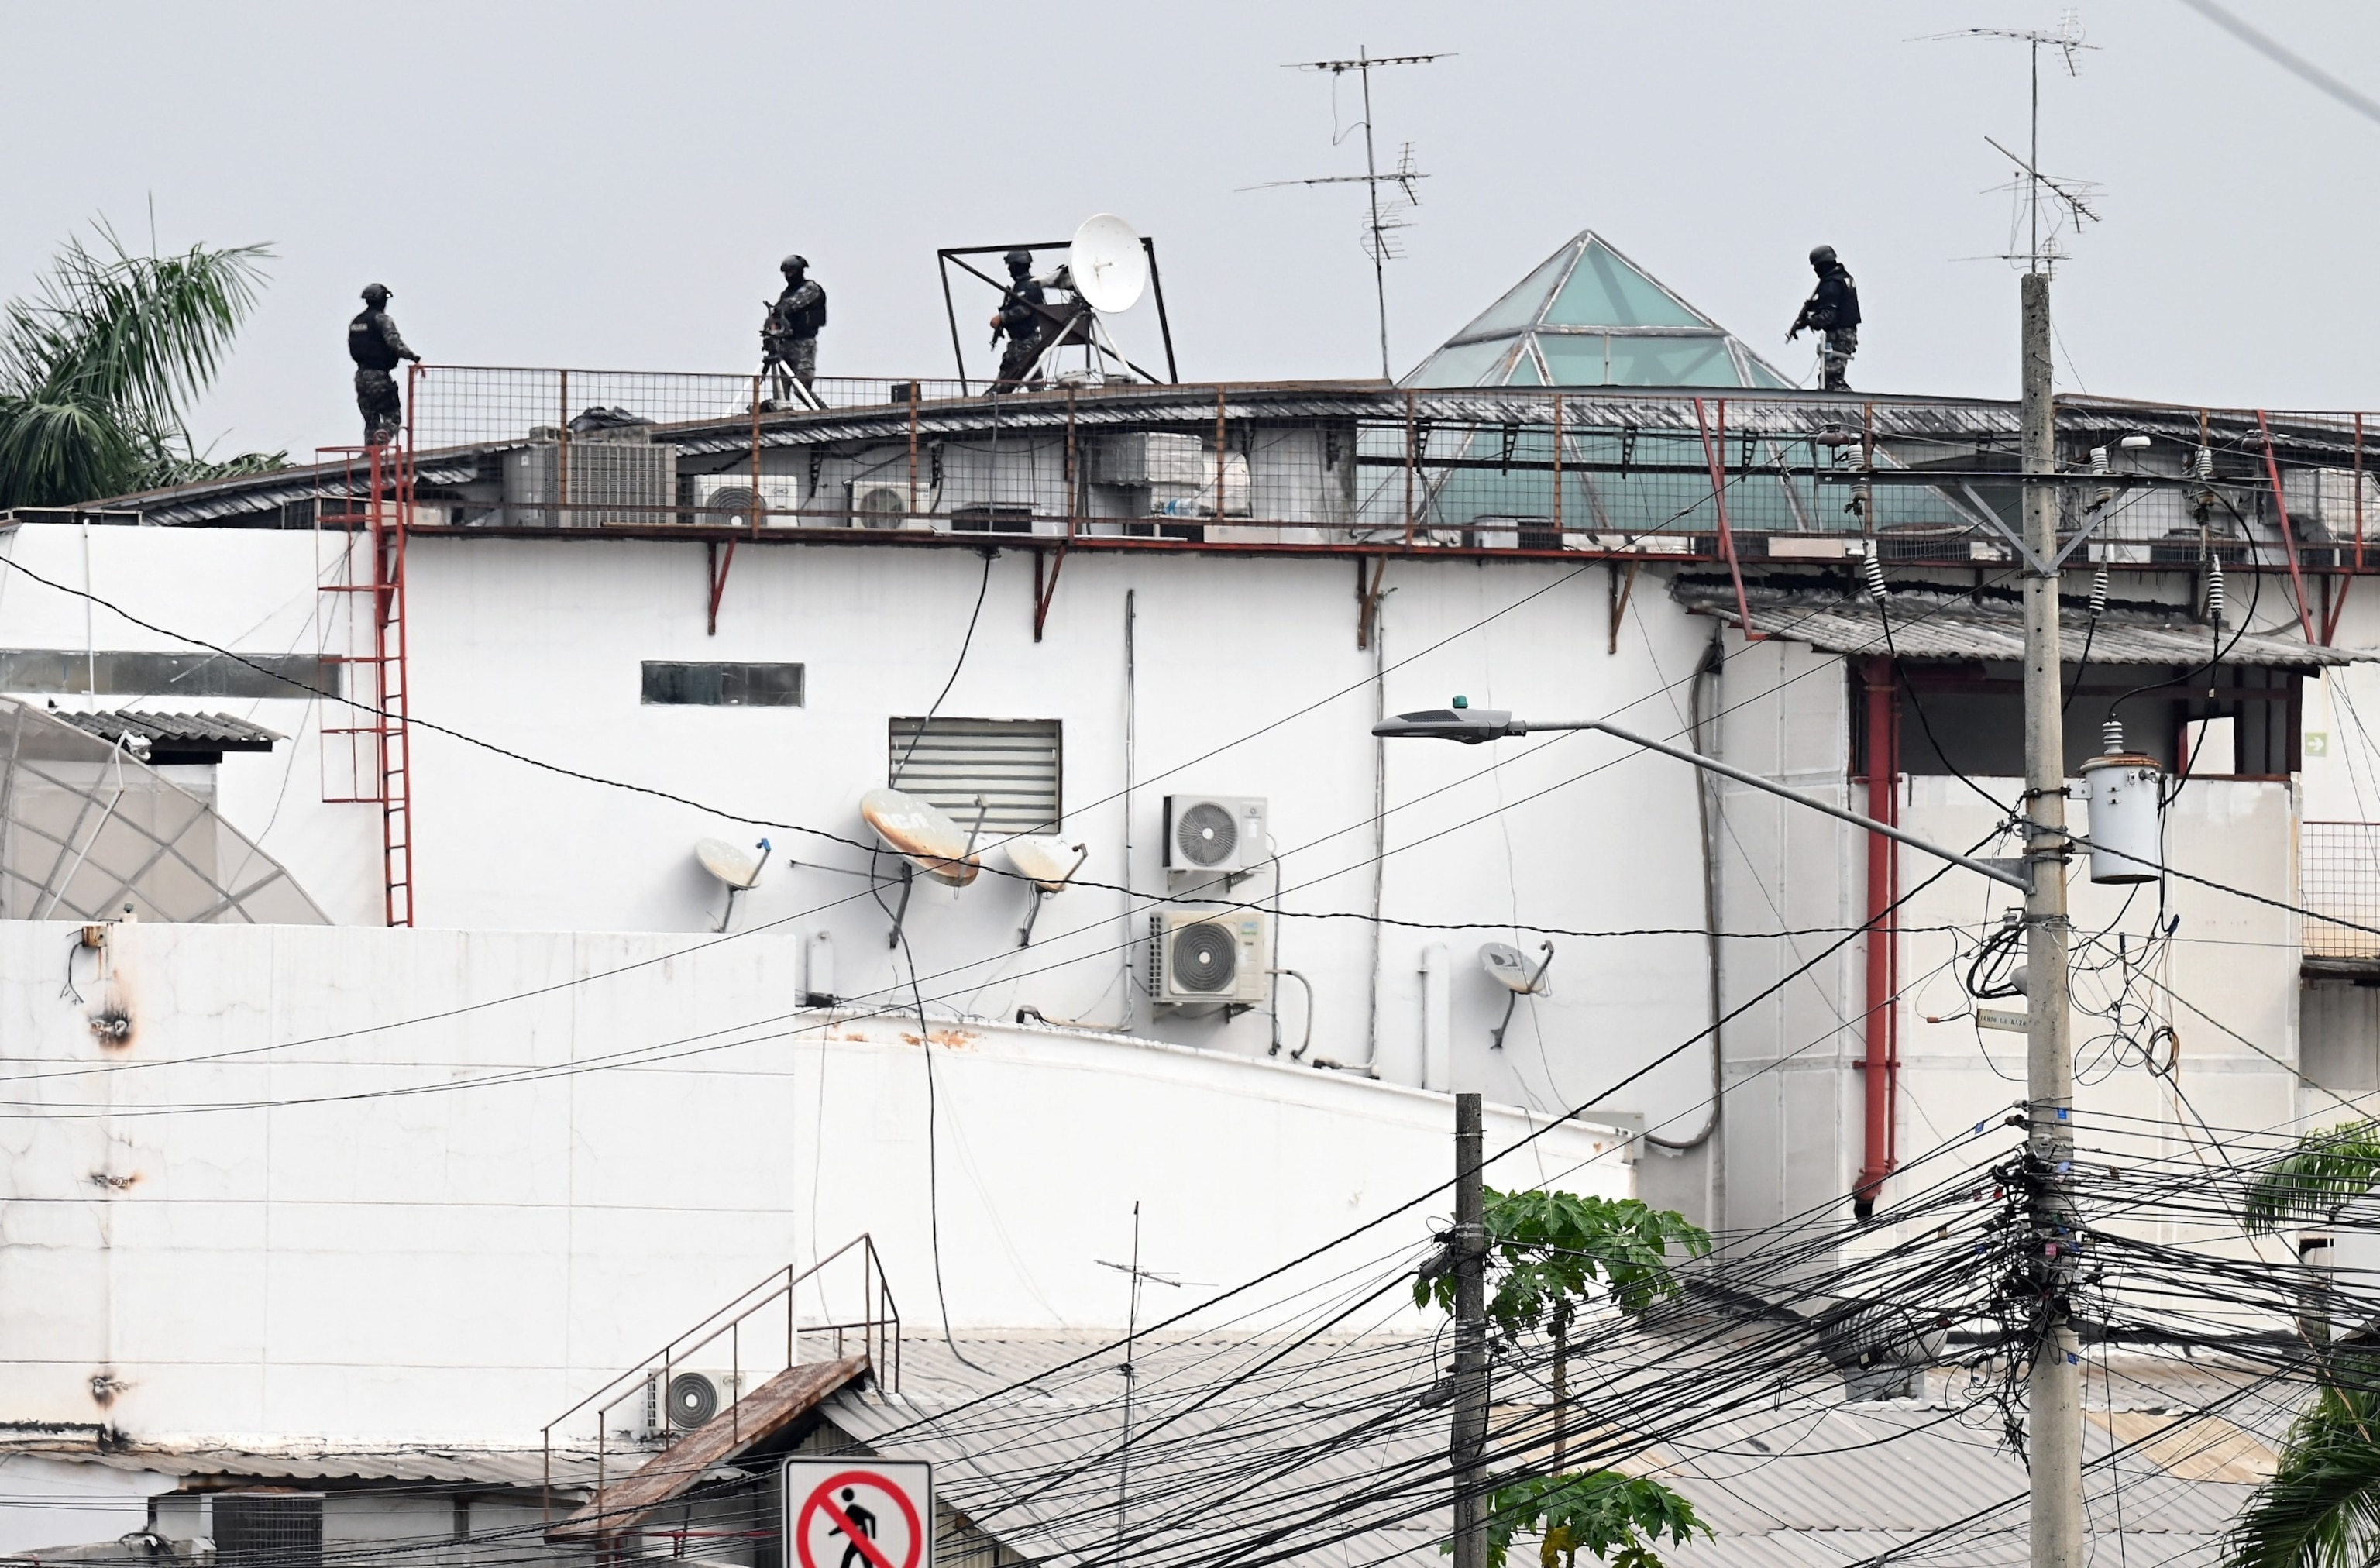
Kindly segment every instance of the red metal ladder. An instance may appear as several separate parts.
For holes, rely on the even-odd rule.
[[[327,803],[377,804],[382,808],[386,925],[409,927],[415,923],[406,625],[406,552],[413,490],[410,454],[401,445],[317,448],[326,477],[316,516],[318,587],[325,599],[318,622],[324,662],[356,668],[346,696],[353,706],[324,713],[322,734],[322,798]],[[322,558],[325,533],[337,533],[336,557],[325,565]],[[344,752],[344,775],[334,766]]]

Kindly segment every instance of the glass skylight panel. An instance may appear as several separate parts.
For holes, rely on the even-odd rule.
[[[1610,382],[1618,384],[1649,386],[1735,386],[1741,384],[1723,335],[1696,336],[1615,336],[1609,340]]]
[[[1457,345],[1441,348],[1406,379],[1406,384],[1420,387],[1452,387],[1475,385],[1509,354],[1514,344],[1510,337],[1477,343]]]
[[[1579,386],[1606,384],[1611,378],[1606,346],[1607,339],[1601,334],[1544,334],[1537,335],[1536,344],[1544,357],[1554,384]]]
[[[1562,287],[1546,319],[1548,324],[1585,326],[1670,326],[1712,328],[1715,324],[1678,302],[1598,240],[1588,244],[1579,264]]]
[[[1534,325],[1575,249],[1575,242],[1563,248],[1455,335],[1461,337],[1497,332],[1510,332]]]

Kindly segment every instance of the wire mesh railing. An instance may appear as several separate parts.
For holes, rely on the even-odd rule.
[[[1222,544],[1451,548],[1824,563],[1873,553],[1888,562],[1976,566],[2019,560],[2022,486],[2013,406],[1979,400],[1503,387],[1413,392],[1369,383],[1043,385],[996,395],[950,381],[821,377],[805,393],[764,376],[430,366],[412,372],[410,430],[417,451],[482,448],[443,466],[468,477],[422,488],[417,521],[455,527],[863,530]],[[2380,504],[2362,415],[2193,410],[2103,402],[2060,407],[2058,514],[2076,565],[2361,569]]]
[[[2307,820],[2301,825],[2301,898],[2310,916],[2303,921],[2302,952],[2311,958],[2380,959],[2380,936],[2357,927],[2380,929],[2380,823],[2345,820]]]

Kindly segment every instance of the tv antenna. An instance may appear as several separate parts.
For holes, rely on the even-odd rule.
[[[1379,195],[1382,184],[1393,185],[1402,192],[1403,208],[1419,205],[1415,182],[1429,176],[1414,166],[1411,143],[1403,144],[1396,167],[1384,174],[1378,167],[1369,72],[1378,67],[1422,65],[1452,55],[1449,53],[1373,56],[1361,45],[1354,58],[1291,63],[1282,68],[1328,72],[1336,79],[1353,70],[1361,81],[1366,174],[1268,182],[1252,189],[1362,182],[1366,188],[1368,216],[1364,228],[1364,248],[1373,262],[1383,380],[1391,379],[1385,301],[1385,261],[1396,256],[1392,234],[1406,225],[1394,201],[1384,216]],[[1334,144],[1343,133],[1334,132]]]
[[[2046,246],[2042,229],[2042,201],[2045,189],[2066,205],[2077,224],[2096,219],[2083,197],[2091,193],[2087,182],[2053,180],[2040,173],[2040,67],[2044,48],[2058,49],[2070,77],[2079,76],[2079,53],[2098,47],[2087,43],[2077,7],[2064,10],[2056,31],[1973,28],[1924,36],[1911,42],[1977,38],[2021,42],[2028,44],[2030,64],[2030,153],[2022,160],[1995,141],[1990,143],[2019,166],[2026,197],[2029,230],[2027,249],[2022,256],[2034,272],[2046,272],[2058,257],[2054,228]]]

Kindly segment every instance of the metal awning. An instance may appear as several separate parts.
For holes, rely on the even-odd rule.
[[[1890,592],[1882,607],[1864,595],[1746,587],[1755,630],[1846,656],[1885,656],[1917,662],[2021,662],[2025,655],[2022,605],[2009,601],[1920,590]],[[2218,645],[2216,627],[2176,610],[2108,609],[2094,626],[2084,609],[2067,603],[2061,613],[2062,646],[2070,662],[2080,657],[2087,635],[2093,664],[2196,667],[2217,654],[2225,664],[2308,670],[2344,665],[2374,656],[2357,651],[2308,644],[2290,637],[2223,628]],[[1733,626],[1741,623],[1732,585],[1681,579],[1672,586],[1672,598],[1692,613],[1714,615]]]
[[[129,737],[137,747],[145,747],[145,760],[156,764],[218,761],[225,751],[267,752],[285,736],[250,722],[223,714],[187,714],[127,710],[116,711],[82,712],[60,711],[55,716],[112,744]]]

